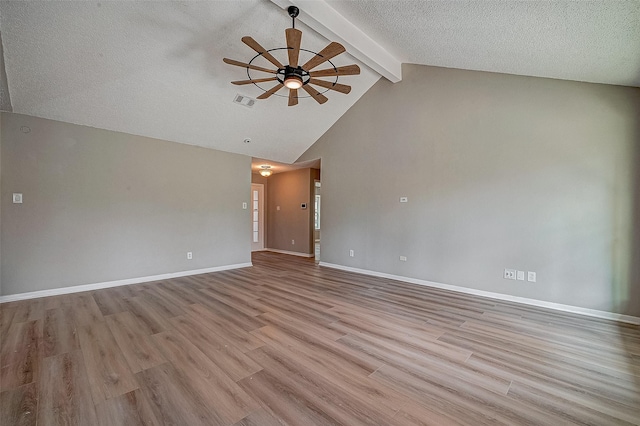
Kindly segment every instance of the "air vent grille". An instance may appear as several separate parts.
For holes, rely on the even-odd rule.
[[[246,107],[251,108],[253,107],[256,101],[255,99],[248,97],[244,95],[236,94],[235,98],[234,99],[234,103],[236,103],[242,105]]]

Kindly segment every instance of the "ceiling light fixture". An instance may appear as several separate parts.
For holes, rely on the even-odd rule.
[[[271,166],[269,165],[263,165],[259,167],[262,169],[258,172],[264,177],[269,177],[272,173]]]
[[[291,89],[296,90],[302,87],[304,83],[303,82],[302,73],[298,69],[294,69],[288,66],[287,66],[285,70],[285,77],[283,83],[287,88]]]

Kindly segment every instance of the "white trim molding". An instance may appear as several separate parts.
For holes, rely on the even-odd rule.
[[[283,254],[292,255],[301,257],[305,257],[309,258],[314,257],[314,253],[307,253],[295,252],[283,250],[268,248],[264,250],[266,251],[273,252]]]
[[[193,270],[183,271],[158,275],[141,277],[119,280],[89,284],[72,286],[46,290],[0,296],[0,304],[9,302],[51,296],[102,289],[107,288],[149,282],[181,277],[242,268],[253,266],[251,262],[243,263]]]
[[[640,317],[633,316],[592,309],[522,297],[457,286],[413,278],[395,275],[379,272],[323,262],[318,263],[322,267],[337,269],[356,273],[384,278],[441,289],[462,293],[518,303],[572,313],[637,325],[640,325]]]

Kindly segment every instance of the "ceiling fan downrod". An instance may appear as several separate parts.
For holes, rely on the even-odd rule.
[[[299,8],[295,6],[289,6],[287,10],[289,15],[292,19],[292,28],[295,28],[295,20],[296,18],[299,14]]]

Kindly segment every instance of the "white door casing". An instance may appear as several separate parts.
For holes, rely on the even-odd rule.
[[[251,184],[251,206],[252,232],[251,236],[252,240],[251,250],[253,251],[264,250],[264,184]]]

